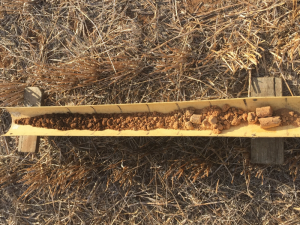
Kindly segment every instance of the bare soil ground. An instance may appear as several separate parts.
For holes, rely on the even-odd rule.
[[[22,106],[23,89],[29,86],[38,86],[46,90],[44,105],[73,105],[176,101],[242,97],[248,95],[248,85],[250,77],[281,77],[284,81],[284,95],[299,95],[300,53],[300,2],[296,0],[272,1],[229,1],[147,0],[143,1],[53,0],[0,0],[0,96],[1,106]],[[254,165],[250,163],[250,139],[238,138],[168,137],[161,138],[63,137],[42,137],[38,154],[17,153],[18,138],[1,137],[0,154],[0,224],[300,224],[299,175],[300,139],[285,138],[285,164],[280,166]],[[9,127],[10,119],[5,111],[1,110],[1,134]]]

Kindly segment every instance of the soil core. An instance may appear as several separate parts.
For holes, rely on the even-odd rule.
[[[230,107],[227,103],[221,108],[217,106],[212,106],[201,109],[189,108],[173,111],[169,113],[150,112],[128,113],[100,114],[80,114],[76,113],[56,114],[47,114],[29,118],[23,118],[15,120],[15,123],[21,125],[28,125],[50,129],[67,130],[73,129],[99,131],[108,129],[119,130],[152,130],[160,128],[166,129],[193,130],[212,130],[214,134],[218,134],[232,126],[237,126],[241,124],[257,124],[266,129],[278,126],[291,125],[300,126],[300,116],[297,112],[285,108],[273,111],[270,106],[256,108],[255,112],[248,112],[238,108]]]

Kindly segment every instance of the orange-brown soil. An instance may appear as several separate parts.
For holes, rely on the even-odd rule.
[[[14,123],[22,125],[31,125],[35,127],[39,127],[62,130],[69,130],[74,129],[99,131],[107,129],[120,130],[151,130],[159,128],[169,129],[192,130],[212,130],[214,134],[219,134],[223,130],[229,129],[232,126],[236,126],[242,124],[260,124],[263,129],[284,125],[288,125],[292,124],[296,126],[300,126],[300,116],[297,112],[290,110],[284,108],[273,112],[271,107],[267,107],[257,108],[255,112],[246,112],[240,109],[232,107],[226,104],[222,108],[215,106],[208,107],[201,109],[188,108],[174,111],[170,113],[165,114],[157,112],[128,113],[102,114],[78,114],[74,113],[60,114],[47,114],[35,117],[18,119]],[[256,112],[262,117],[257,116]]]

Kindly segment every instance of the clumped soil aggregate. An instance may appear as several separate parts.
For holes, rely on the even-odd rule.
[[[67,114],[47,114],[29,118],[16,119],[15,123],[22,125],[30,125],[36,127],[41,127],[50,129],[67,130],[73,129],[99,131],[108,129],[117,130],[151,130],[161,128],[167,129],[192,130],[212,130],[216,135],[228,129],[232,126],[236,126],[242,124],[258,124],[265,129],[283,125],[291,125],[300,126],[300,116],[297,112],[284,108],[274,112],[270,106],[256,108],[255,112],[247,112],[239,108],[231,107],[226,103],[222,108],[216,106],[212,106],[201,109],[187,108],[180,110],[176,110],[169,113],[150,112],[128,113],[98,114],[97,113],[91,114],[65,113]]]

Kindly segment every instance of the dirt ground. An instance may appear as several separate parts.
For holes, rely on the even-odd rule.
[[[247,97],[249,80],[253,77],[281,77],[283,81],[283,96],[299,96],[300,52],[300,2],[295,0],[273,1],[248,1],[232,0],[228,1],[164,0],[129,1],[69,0],[0,0],[0,106],[22,106],[23,90],[29,86],[38,86],[45,91],[44,105],[49,106],[181,101],[194,100]],[[155,137],[42,137],[36,154],[17,153],[18,137],[1,137],[0,154],[0,224],[300,224],[300,203],[299,199],[300,181],[298,174],[300,152],[300,140],[295,138],[284,138],[285,164],[278,166],[250,164],[250,138]],[[11,122],[7,112],[1,108],[1,134],[5,133]]]

